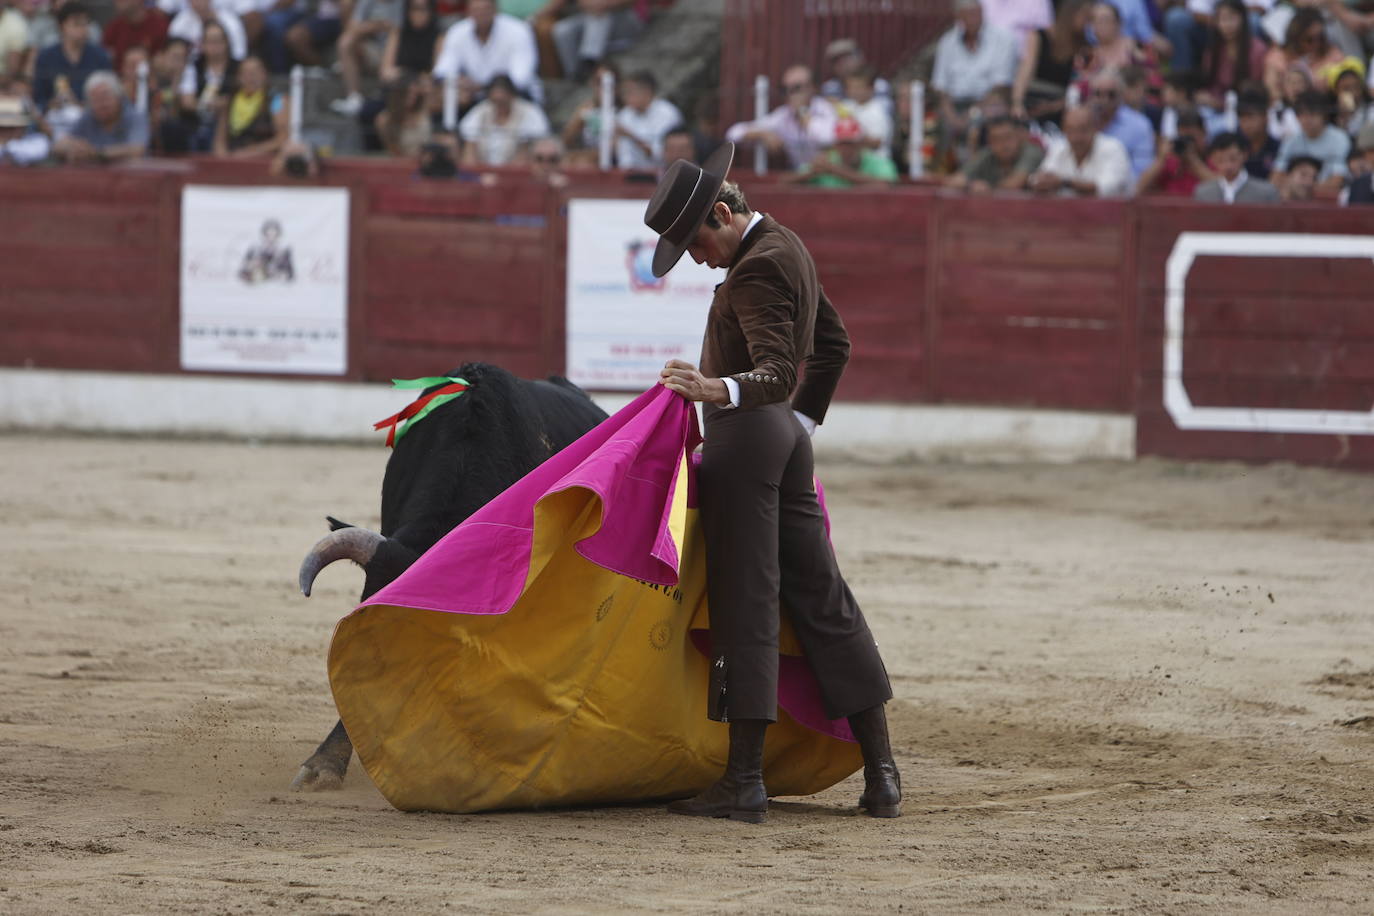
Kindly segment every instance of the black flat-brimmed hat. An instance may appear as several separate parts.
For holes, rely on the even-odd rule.
[[[645,224],[660,236],[652,261],[652,272],[655,277],[661,277],[671,270],[695,238],[711,209],[732,163],[735,147],[733,143],[726,141],[714,152],[701,167],[681,159],[674,162],[667,169],[646,209]]]

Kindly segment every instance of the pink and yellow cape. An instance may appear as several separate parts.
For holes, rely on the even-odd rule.
[[[447,535],[400,577],[338,623],[329,652],[329,675],[337,706],[364,768],[389,802],[399,809],[457,812],[637,801],[693,795],[723,771],[729,730],[706,718],[709,637],[703,545],[696,521],[693,451],[700,440],[695,411],[681,397],[657,386],[539,467]],[[775,796],[818,793],[857,770],[862,760],[845,723],[826,720],[814,679],[784,621],[778,724],[769,730],[765,755],[766,782]]]

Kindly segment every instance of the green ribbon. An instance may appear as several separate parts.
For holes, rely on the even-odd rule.
[[[394,441],[399,441],[413,424],[418,423],[436,409],[462,395],[464,391],[431,395],[428,400],[415,414],[404,420],[403,425],[396,429]],[[415,379],[392,379],[393,390],[421,390],[433,387],[456,384],[469,387],[469,383],[461,377],[423,377]]]

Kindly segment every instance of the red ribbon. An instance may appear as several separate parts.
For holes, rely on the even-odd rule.
[[[468,385],[453,383],[422,395],[399,412],[374,424],[374,431],[389,427],[388,436],[386,442],[386,447],[393,447],[396,438],[397,426],[402,422],[408,420],[419,412],[435,398],[443,395],[460,393],[468,390]]]

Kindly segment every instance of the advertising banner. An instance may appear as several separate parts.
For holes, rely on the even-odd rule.
[[[347,288],[349,197],[347,189],[317,189],[191,186],[184,188],[182,200],[180,296],[182,369],[196,370],[321,374],[345,374],[347,367]]]
[[[724,278],[724,272],[695,264],[687,254],[665,278],[654,279],[650,267],[657,237],[643,222],[646,200],[575,199],[569,202],[567,269],[567,374],[574,383],[591,390],[643,390],[655,383],[662,365],[671,358],[697,363],[706,320],[715,286]]]

